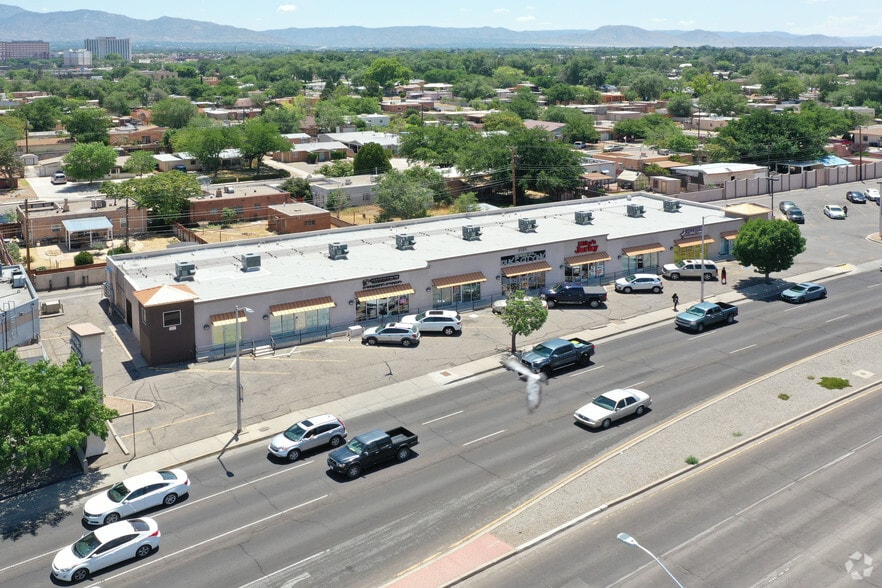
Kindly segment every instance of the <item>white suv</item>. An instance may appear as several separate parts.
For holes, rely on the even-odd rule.
[[[618,292],[623,292],[627,294],[633,291],[649,291],[653,293],[661,293],[663,289],[663,283],[657,275],[651,274],[645,274],[640,273],[629,276],[620,278],[615,281],[615,290]]]
[[[460,315],[454,311],[446,310],[428,310],[422,313],[411,315],[407,315],[401,318],[400,322],[410,324],[418,324],[420,332],[440,332],[447,336],[451,336],[462,330],[462,320]]]
[[[342,444],[347,435],[344,422],[329,413],[306,419],[295,424],[285,431],[274,436],[268,446],[268,452],[277,457],[286,458],[290,461],[296,461],[303,451],[326,445],[336,448]]]
[[[718,269],[714,262],[709,260],[683,260],[675,264],[665,264],[663,267],[663,273],[665,277],[676,281],[682,277],[693,277],[703,279],[707,281],[716,278],[718,273]]]
[[[419,342],[420,338],[419,325],[412,323],[388,323],[381,327],[370,327],[363,332],[362,339],[362,343],[370,346],[374,346],[380,343],[386,343],[399,344],[405,347],[410,347]]]

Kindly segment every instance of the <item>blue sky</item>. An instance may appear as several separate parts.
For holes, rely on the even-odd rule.
[[[832,36],[857,36],[882,35],[882,2],[843,2],[839,0],[689,0],[633,0],[621,3],[584,0],[550,0],[526,2],[499,0],[454,0],[409,2],[376,0],[138,0],[127,2],[110,0],[0,0],[5,3],[36,12],[93,9],[147,20],[168,16],[206,21],[256,30],[342,26],[349,25],[370,27],[426,25],[445,27],[500,27],[518,31],[530,30],[593,29],[603,25],[631,25],[651,30],[688,30],[695,29],[750,32],[783,31],[795,34],[824,34]]]

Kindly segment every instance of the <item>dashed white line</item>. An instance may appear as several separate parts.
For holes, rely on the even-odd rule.
[[[733,354],[755,347],[756,347],[756,344],[752,344],[738,349],[733,350],[728,353]]]
[[[474,443],[476,443],[486,439],[500,434],[506,431],[503,429],[485,436],[481,437],[465,443],[463,445],[464,447]]]
[[[461,414],[465,411],[460,410],[446,415],[444,415],[436,418],[422,423],[422,427],[439,421],[447,418]]]

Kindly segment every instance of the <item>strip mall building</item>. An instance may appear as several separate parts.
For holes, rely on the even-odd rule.
[[[564,280],[599,284],[633,272],[655,272],[665,263],[702,256],[713,259],[729,256],[737,230],[749,214],[647,194],[574,201],[339,229],[261,239],[185,247],[108,257],[105,295],[139,340],[142,354],[150,365],[220,358],[234,354],[238,336],[243,350],[269,345],[276,348],[324,338],[359,325],[373,324],[430,308],[477,309],[517,289],[533,292],[542,286]]]

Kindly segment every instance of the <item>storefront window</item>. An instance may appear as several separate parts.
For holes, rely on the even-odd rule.
[[[650,253],[646,254],[641,254],[633,256],[622,256],[622,268],[624,273],[629,274],[638,273],[659,268],[659,253]]]
[[[449,287],[433,288],[433,307],[443,307],[480,300],[481,296],[481,282],[474,282],[476,283],[465,284]]]
[[[321,309],[280,315],[271,317],[270,326],[272,337],[281,337],[301,331],[309,331],[321,329],[330,326],[330,307]]]
[[[545,286],[546,282],[544,271],[515,276],[502,276],[501,280],[502,284],[502,291],[506,296],[515,291],[534,292]]]
[[[385,320],[387,316],[390,321],[396,316],[407,314],[409,311],[409,295],[397,295],[389,297],[366,301],[358,300],[356,307],[356,321],[359,322],[380,319]]]
[[[593,278],[602,278],[605,274],[605,262],[596,262],[573,266],[565,265],[565,281],[574,282],[586,282]]]

